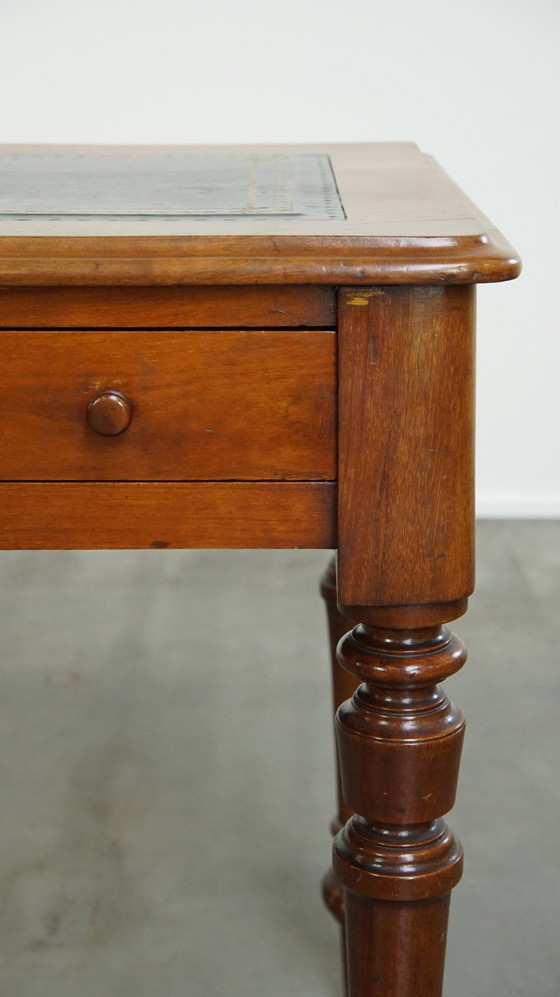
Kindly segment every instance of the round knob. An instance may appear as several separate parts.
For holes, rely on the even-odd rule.
[[[105,390],[92,399],[87,407],[86,416],[87,422],[91,429],[98,434],[107,437],[118,436],[128,428],[132,417],[132,405],[129,399],[117,390]]]

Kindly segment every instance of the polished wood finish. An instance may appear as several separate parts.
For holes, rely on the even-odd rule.
[[[203,548],[331,548],[336,546],[336,484],[323,482],[160,482],[11,482],[0,485],[2,509],[0,549],[72,549]]]
[[[332,558],[321,579],[320,589],[326,608],[330,646],[333,711],[334,716],[339,707],[354,694],[357,686],[357,678],[341,667],[337,657],[337,646],[352,625],[351,621],[340,613],[337,606],[336,571],[336,558]],[[343,978],[344,992],[347,993],[346,982],[346,941],[343,888],[331,868],[324,877],[322,885],[325,904],[339,923],[341,930]],[[331,825],[333,835],[337,834],[352,816],[352,811],[346,804],[343,796],[338,752],[335,761],[337,811]]]
[[[464,725],[463,718],[436,684],[455,671],[465,660],[464,648],[440,625],[464,612],[473,584],[474,501],[473,492],[473,355],[474,305],[472,287],[344,288],[339,295],[339,402],[338,599],[340,611],[360,623],[339,647],[339,662],[365,683],[337,713],[337,731],[343,795],[347,805],[355,814],[335,839],[334,874],[344,887],[348,997],[441,997],[449,892],[461,876],[462,849],[441,818],[454,803]]]
[[[320,590],[326,607],[331,657],[331,675],[332,685],[333,715],[335,715],[341,704],[352,697],[356,689],[357,683],[357,678],[340,666],[337,656],[337,648],[339,643],[353,625],[352,621],[340,613],[337,604],[336,569],[336,558],[333,558],[329,563],[321,579]],[[336,788],[337,812],[330,827],[334,835],[344,826],[353,813],[344,800],[337,756],[336,761],[336,769],[337,777]]]
[[[280,154],[329,155],[345,215],[337,220],[270,216],[205,217],[201,219],[136,218],[0,218],[0,270],[5,286],[141,285],[324,284],[337,285],[474,283],[510,279],[519,273],[519,262],[513,249],[430,158],[408,143],[375,143],[350,145],[283,146],[273,150]],[[118,148],[58,147],[58,155],[150,154],[149,147]],[[273,147],[235,146],[212,151],[212,147],[192,147],[193,154],[227,153],[234,157],[270,152]],[[0,147],[0,154],[42,156],[46,147]],[[155,154],[184,155],[183,147],[162,147],[151,150]]]
[[[409,144],[196,148],[148,148],[0,147],[8,183],[0,193],[0,548],[338,547],[338,563],[324,579],[333,661],[339,643],[333,683],[340,768],[333,869],[324,882],[325,899],[343,927],[347,997],[441,997],[449,894],[461,875],[462,849],[443,819],[454,802],[465,720],[437,684],[464,664],[465,648],[442,624],[464,613],[473,583],[473,353],[474,283],[512,279],[521,267],[513,249],[430,158]]]
[[[442,622],[439,605],[447,602],[446,620],[462,614],[474,582],[473,366],[474,303],[473,288],[453,287],[342,289],[339,296],[339,524],[338,601],[350,618],[390,625],[386,608],[407,606],[407,623],[413,626]],[[403,614],[399,609],[397,626],[403,626]]]
[[[345,803],[356,812],[334,841],[334,873],[343,885],[347,943],[348,993],[352,997],[441,997],[449,894],[462,872],[462,848],[441,818],[454,804],[465,719],[436,683],[459,669],[466,658],[463,644],[443,627],[398,631],[359,625],[340,642],[339,662],[362,681],[352,700],[338,708],[337,731]]]
[[[302,330],[227,330],[74,332],[69,331],[5,331],[0,334],[0,432],[2,439],[1,479],[6,480],[332,480],[336,478],[336,336],[330,331]],[[106,390],[122,392],[135,415],[126,433],[109,440],[88,430],[94,400]]]
[[[86,410],[86,420],[90,428],[99,435],[107,437],[115,437],[124,432],[131,423],[133,408],[129,399],[119,391],[105,390],[94,397],[89,403]]]
[[[293,286],[272,285],[260,287],[248,286],[193,287],[187,286],[155,287],[7,287],[0,286],[0,328],[74,329],[79,328],[239,328],[335,328],[337,323],[335,290],[326,286]]]

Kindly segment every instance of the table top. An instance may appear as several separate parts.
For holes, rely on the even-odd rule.
[[[345,145],[181,147],[124,147],[0,146],[0,285],[96,284],[369,283],[471,283],[511,279],[521,268],[514,250],[430,157],[408,142]]]

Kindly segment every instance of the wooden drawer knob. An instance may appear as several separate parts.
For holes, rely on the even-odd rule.
[[[132,405],[129,399],[117,390],[105,390],[92,399],[87,407],[86,418],[89,427],[98,434],[107,437],[118,436],[128,428],[132,417]]]

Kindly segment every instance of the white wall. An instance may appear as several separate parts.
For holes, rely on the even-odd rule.
[[[560,6],[556,0],[400,0],[134,0],[0,0],[0,140],[4,142],[233,142],[413,140],[436,157],[522,253],[526,265],[522,279],[512,284],[482,287],[479,299],[479,512],[491,516],[560,516],[559,375],[560,345],[556,301],[559,217],[558,123]]]

